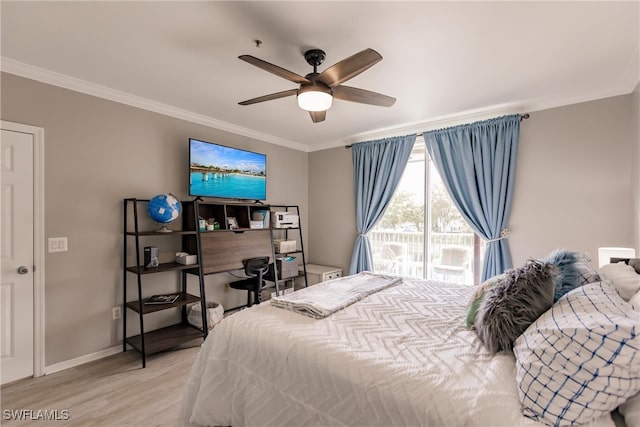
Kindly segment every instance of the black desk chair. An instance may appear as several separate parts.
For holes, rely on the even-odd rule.
[[[250,307],[251,305],[260,303],[260,294],[263,288],[264,283],[263,276],[268,272],[269,266],[269,257],[256,257],[243,260],[245,273],[249,278],[230,283],[229,286],[234,289],[245,290],[247,291],[247,307]],[[251,297],[252,292],[254,295],[254,300],[252,304]]]

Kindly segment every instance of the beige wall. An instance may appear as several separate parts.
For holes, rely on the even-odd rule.
[[[633,150],[632,161],[632,181],[633,227],[634,245],[637,256],[640,256],[640,84],[638,84],[632,94],[632,104],[630,116],[631,118],[631,126]]]
[[[112,319],[112,308],[122,302],[122,225],[123,197],[148,198],[159,193],[171,192],[183,200],[188,198],[188,160],[187,139],[192,137],[268,154],[268,202],[301,205],[303,224],[307,223],[308,153],[285,148],[109,101],[7,74],[2,74],[1,119],[45,128],[45,238],[67,236],[69,240],[69,252],[45,254],[46,339],[46,366],[116,346],[122,338],[121,323]],[[225,305],[235,305],[246,298],[246,292],[232,290],[225,294],[221,283],[233,280],[229,273],[206,277],[208,299],[221,302]],[[168,273],[143,284],[151,292],[165,292],[175,289],[177,275]],[[165,321],[161,315],[152,314],[144,319],[152,327]],[[137,331],[136,319],[132,316],[132,332]],[[173,256],[172,251],[166,251],[165,257]],[[136,281],[134,276],[128,281],[133,285]]]
[[[514,264],[520,264],[530,257],[542,257],[557,247],[589,253],[597,264],[597,247],[602,246],[629,246],[634,243],[631,236],[632,222],[631,190],[632,150],[630,127],[631,96],[627,95],[531,113],[531,118],[522,124],[512,213],[509,227],[513,233],[510,240]]]
[[[313,152],[309,156],[309,206],[311,225],[309,229],[309,249],[311,263],[342,268],[344,274],[348,274],[352,251],[357,233],[355,229],[355,209],[352,160],[351,150],[343,147]]]
[[[608,245],[633,245],[632,222],[638,222],[638,213],[632,214],[631,195],[632,148],[630,126],[632,96],[628,95],[532,113],[530,119],[522,123],[514,199],[510,225],[512,232],[510,242],[514,264],[520,264],[530,257],[542,257],[555,248],[564,248],[586,252],[597,257],[597,247]],[[313,214],[310,235],[313,261],[348,268],[355,236],[354,192],[350,150],[337,148],[310,153],[309,183],[310,209]],[[638,165],[636,152],[635,170]]]

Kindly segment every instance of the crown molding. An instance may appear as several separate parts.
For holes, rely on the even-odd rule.
[[[550,100],[533,99],[523,102],[502,104],[440,116],[424,121],[408,123],[401,126],[382,128],[354,135],[341,140],[328,141],[311,147],[300,143],[247,128],[141,97],[14,60],[0,56],[0,71],[101,98],[220,130],[304,152],[311,152],[334,148],[357,142],[413,133],[417,133],[486,119],[503,115],[538,111],[632,93],[640,81],[639,70],[640,48],[632,56],[621,74],[616,87],[606,91]]]
[[[304,152],[309,152],[309,147],[300,143],[257,131],[169,105],[97,84],[4,57],[0,57],[0,71],[48,84],[127,105],[209,127]]]
[[[638,82],[627,77],[629,73],[624,73],[617,87],[606,91],[597,92],[571,97],[559,98],[552,100],[533,99],[522,102],[502,104],[441,116],[425,121],[414,122],[395,127],[382,128],[354,135],[348,139],[328,142],[321,145],[316,145],[308,150],[312,152],[344,146],[359,142],[374,140],[401,135],[407,135],[413,133],[419,134],[428,131],[480,121],[504,115],[528,113],[555,108],[623,95],[627,95],[633,92]]]

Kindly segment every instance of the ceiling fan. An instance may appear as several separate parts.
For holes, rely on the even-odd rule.
[[[325,52],[319,49],[312,49],[304,53],[305,60],[313,67],[313,72],[303,77],[283,68],[249,55],[242,55],[238,58],[257,67],[293,82],[300,84],[298,88],[275,93],[239,102],[240,105],[248,105],[277,99],[297,94],[298,105],[303,109],[309,112],[313,123],[325,121],[326,111],[331,107],[333,98],[372,105],[391,107],[397,99],[379,93],[348,86],[343,86],[342,83],[356,76],[382,60],[382,56],[373,49],[366,49],[349,57],[318,73],[317,68],[325,59]]]

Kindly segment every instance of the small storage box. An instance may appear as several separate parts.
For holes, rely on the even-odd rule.
[[[277,258],[276,261],[278,275],[278,279],[284,279],[298,276],[298,261],[296,257],[290,257],[283,258]],[[273,269],[273,264],[271,264],[269,268]]]
[[[292,252],[296,251],[296,240],[274,239],[275,252],[278,253],[285,253]]]
[[[197,257],[196,255],[192,255],[180,253],[181,254],[176,254],[176,263],[182,264],[185,265],[192,265],[197,263]]]

